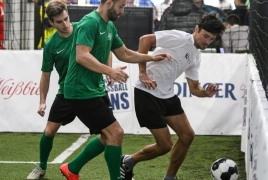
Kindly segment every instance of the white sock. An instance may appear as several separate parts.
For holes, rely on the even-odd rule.
[[[124,161],[124,162],[127,167],[127,168],[132,169],[134,168],[132,167],[134,167],[136,163],[133,161],[132,156],[133,155],[127,155],[127,156]]]

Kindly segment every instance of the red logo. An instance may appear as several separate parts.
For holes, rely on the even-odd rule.
[[[38,83],[32,81],[26,82],[22,81],[18,82],[15,82],[14,79],[1,79],[0,77],[0,94],[3,95],[4,99],[9,99],[15,95],[40,95],[40,88]]]

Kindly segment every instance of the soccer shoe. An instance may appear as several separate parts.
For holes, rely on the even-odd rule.
[[[80,176],[71,172],[70,171],[68,168],[68,163],[66,163],[60,166],[60,170],[63,175],[64,176],[65,176],[67,180],[79,180],[80,178]]]
[[[37,164],[36,168],[33,169],[31,173],[27,176],[27,180],[39,180],[39,179],[44,177],[46,173],[46,170],[41,169]]]
[[[133,171],[133,169],[128,169],[124,162],[125,158],[129,155],[124,155],[121,157],[121,161],[120,172],[122,180],[134,180],[132,177],[134,176]]]

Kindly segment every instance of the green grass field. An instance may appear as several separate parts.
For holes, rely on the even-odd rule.
[[[219,158],[224,157],[232,159],[237,163],[239,170],[239,176],[238,180],[246,180],[244,154],[240,150],[241,136],[196,136],[185,160],[177,175],[180,180],[211,180],[210,175],[210,168],[212,163]],[[39,161],[39,144],[40,134],[24,133],[0,133],[0,180],[21,180],[26,179],[27,176],[36,165],[29,163],[18,163],[18,161],[27,162]],[[168,164],[170,153],[150,161],[142,162],[136,165],[134,170],[135,180],[162,180]],[[109,180],[108,170],[104,158],[102,154],[90,162],[80,171],[81,180]],[[148,144],[154,143],[154,138],[149,135],[125,135],[123,143],[123,154],[130,154],[138,150]],[[81,136],[78,134],[58,134],[54,140],[54,147],[52,150],[49,160],[51,162]],[[61,175],[59,169],[60,164],[49,164],[45,178],[45,180],[62,180],[66,179]],[[75,157],[81,150],[85,144],[84,144],[67,158],[64,162],[67,162]],[[1,161],[7,161],[10,163],[1,163]],[[173,136],[174,141],[177,139]]]

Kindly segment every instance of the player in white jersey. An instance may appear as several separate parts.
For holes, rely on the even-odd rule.
[[[181,105],[179,97],[174,94],[173,83],[184,71],[188,84],[189,88],[192,94],[198,97],[211,97],[220,89],[214,84],[209,84],[204,90],[199,84],[199,75],[198,71],[201,63],[200,49],[203,50],[215,39],[216,35],[220,35],[224,32],[225,27],[221,20],[214,14],[206,14],[198,21],[193,34],[189,34],[178,30],[173,30],[159,31],[154,34],[145,35],[140,38],[139,53],[147,53],[151,46],[157,47],[152,54],[164,52],[170,54],[172,58],[171,61],[165,60],[160,62],[142,63],[139,64],[139,79],[134,86],[135,109],[137,118],[141,127],[145,127],[149,129],[155,138],[156,142],[145,147],[131,155],[123,155],[121,159],[121,168],[122,180],[132,180],[134,166],[139,162],[149,160],[165,154],[171,150],[171,155],[169,165],[163,180],[168,180],[177,179],[176,175],[179,168],[183,162],[190,146],[194,138],[195,134]],[[167,125],[180,137],[174,145]]]

